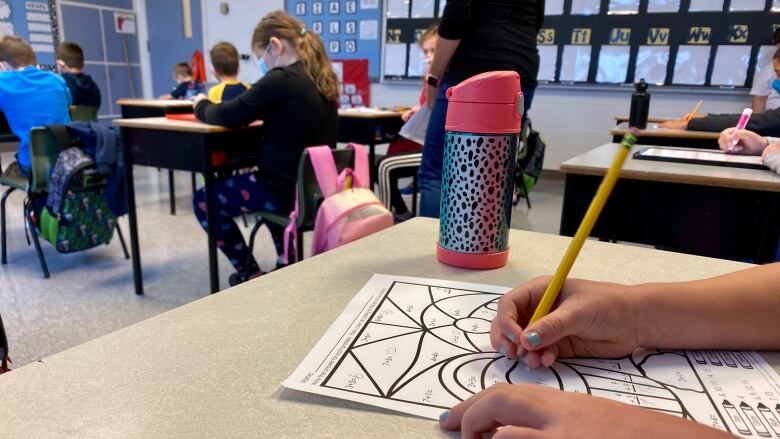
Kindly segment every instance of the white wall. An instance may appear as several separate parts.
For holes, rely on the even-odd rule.
[[[230,42],[236,46],[240,54],[251,54],[251,37],[255,27],[263,16],[272,11],[284,9],[284,0],[204,0],[202,5],[204,21],[204,53],[206,64],[210,64],[208,53],[210,48],[215,44],[222,41]],[[239,79],[251,84],[259,79],[260,74],[251,56],[250,60],[240,61]],[[226,15],[220,13],[220,3],[228,3],[230,12]],[[209,73],[209,81],[216,82],[215,78]]]
[[[609,131],[615,124],[614,116],[628,116],[632,87],[598,89],[581,87],[541,86],[536,92],[530,113],[536,130],[540,132],[548,147],[544,165],[545,169],[557,170],[562,162],[612,140]],[[650,114],[656,116],[679,116],[690,111],[698,99],[704,99],[700,112],[717,113],[740,113],[746,106],[750,106],[750,98],[746,91],[694,90],[651,90]],[[413,105],[418,100],[420,89],[418,84],[373,84],[371,90],[372,105],[386,107],[397,105]]]

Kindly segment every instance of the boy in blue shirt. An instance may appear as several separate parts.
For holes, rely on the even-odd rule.
[[[32,127],[54,124],[70,124],[69,107],[72,101],[70,93],[63,79],[55,73],[43,71],[36,67],[36,57],[30,45],[21,38],[14,36],[0,37],[0,108],[5,114],[12,132],[19,138],[19,147],[17,158],[22,175],[29,176],[30,168],[30,157],[29,134]]]
[[[185,62],[181,62],[174,65],[173,77],[177,84],[170,93],[161,96],[158,98],[163,100],[182,99],[191,99],[198,94],[205,92],[203,86],[199,81],[193,79],[193,73],[189,64]]]

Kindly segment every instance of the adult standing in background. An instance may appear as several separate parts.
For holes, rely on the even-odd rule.
[[[447,89],[472,76],[489,71],[504,70],[516,71],[520,75],[522,91],[525,99],[524,114],[530,109],[535,89],[539,63],[536,38],[544,18],[544,0],[448,0],[440,20],[436,52],[427,79],[426,104],[433,109],[425,139],[422,162],[418,175],[420,194],[420,216],[439,217],[444,143],[444,129],[448,103],[446,96]]]

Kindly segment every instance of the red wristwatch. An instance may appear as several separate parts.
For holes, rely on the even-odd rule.
[[[440,84],[440,78],[434,75],[430,74],[426,76],[426,84],[434,87],[438,87]]]

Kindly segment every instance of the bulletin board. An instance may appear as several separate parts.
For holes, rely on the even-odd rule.
[[[55,62],[54,50],[58,42],[57,14],[54,0],[0,0],[0,36],[11,35],[17,35],[30,43],[37,56],[38,64],[53,69]]]
[[[330,58],[346,60],[359,59],[367,59],[369,76],[374,81],[380,76],[382,23],[382,0],[286,0],[286,8],[289,13],[305,23],[306,29],[316,33],[321,37]]]
[[[545,23],[537,38],[541,62],[538,79],[543,83],[580,83],[613,84],[633,83],[642,78],[651,84],[732,88],[749,87],[756,72],[770,63],[775,50],[771,42],[772,33],[780,23],[780,0],[546,0]]]
[[[425,70],[423,54],[418,42],[420,37],[428,27],[439,22],[440,17],[445,5],[445,0],[385,0],[385,36],[383,58],[383,78],[392,80],[420,78],[424,75]]]

